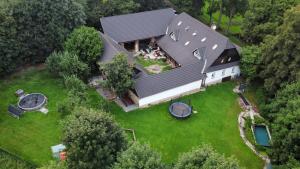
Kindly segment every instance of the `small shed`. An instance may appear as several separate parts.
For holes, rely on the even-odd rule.
[[[53,157],[59,159],[60,157],[60,152],[64,151],[66,149],[65,145],[61,144],[56,145],[51,147]]]

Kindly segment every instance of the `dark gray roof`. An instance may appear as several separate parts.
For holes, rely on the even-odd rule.
[[[227,68],[234,66],[240,65],[238,64],[241,62],[237,61],[236,62],[226,63],[228,64],[223,64],[215,66],[212,66],[207,69],[206,68],[206,72],[210,72],[219,70]]]
[[[230,48],[236,47],[230,42],[228,38],[214,30],[185,13],[180,13],[182,14],[176,16],[172,21],[168,28],[167,36],[162,37],[158,42],[158,45],[180,64],[183,65],[187,65],[192,64],[196,62],[204,62],[204,59],[200,60],[193,55],[193,51],[197,49],[205,49],[205,57],[207,60],[206,69],[212,65],[215,60],[219,57],[224,50]],[[180,31],[179,36],[177,41],[172,40],[169,35],[172,31],[177,32],[178,30]],[[214,50],[213,45],[218,45]],[[184,44],[189,43],[186,45]]]
[[[204,74],[200,73],[203,66],[202,64],[198,62],[199,63],[195,63],[188,66],[181,67],[171,70],[158,74],[152,75],[144,74],[138,78],[135,82],[135,86],[134,87],[138,96],[142,98],[149,96],[171,89],[194,82],[200,80],[204,78]]]
[[[106,62],[110,62],[116,54],[121,53],[126,53],[124,54],[128,55],[128,60],[131,64],[132,63],[134,59],[133,58],[132,53],[128,52],[125,48],[118,44],[112,39],[108,36],[104,34],[100,33],[100,37],[102,40],[104,44],[104,51],[102,56],[100,56],[100,60],[99,61],[103,63]]]
[[[163,9],[138,13],[122,15],[117,16],[105,17],[100,19],[101,23],[104,33],[108,35],[118,43],[122,42],[126,42],[160,36],[165,34],[167,26],[169,25],[172,19],[175,15],[175,11],[170,8],[166,9]]]

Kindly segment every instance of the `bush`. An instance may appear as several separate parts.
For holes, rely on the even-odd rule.
[[[78,77],[79,77],[82,79],[86,79],[88,76],[90,71],[88,65],[80,61],[77,55],[73,54],[69,52],[65,51],[66,52],[54,52],[48,57],[46,62],[47,66],[48,69],[51,73],[60,75],[61,77],[75,75]]]

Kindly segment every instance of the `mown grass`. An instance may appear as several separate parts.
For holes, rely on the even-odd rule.
[[[207,91],[187,96],[184,99],[190,99],[194,108],[198,113],[193,115],[187,120],[177,120],[170,116],[168,112],[168,102],[148,108],[126,113],[113,103],[108,104],[110,112],[123,128],[133,128],[138,141],[148,143],[156,150],[161,153],[164,161],[168,163],[172,163],[176,161],[179,154],[189,151],[194,147],[204,144],[210,144],[219,152],[228,156],[235,156],[242,166],[251,169],[262,168],[262,162],[258,157],[254,155],[242,141],[239,135],[237,119],[238,113],[241,111],[236,101],[237,96],[231,91],[235,84],[231,82],[209,87]],[[61,133],[61,127],[59,122],[62,118],[60,114],[56,111],[57,107],[56,105],[66,97],[67,92],[64,87],[61,79],[53,77],[44,70],[31,69],[22,73],[17,76],[11,77],[5,80],[0,80],[0,135],[0,146],[5,149],[39,165],[45,164],[52,159],[51,155],[50,146],[60,143]],[[27,92],[42,92],[48,97],[49,101],[47,106],[49,110],[48,116],[38,112],[27,112],[19,121],[7,114],[7,105],[18,102],[13,93],[20,88],[24,89]],[[106,102],[93,90],[89,90],[89,104],[91,107],[98,108],[100,104]]]

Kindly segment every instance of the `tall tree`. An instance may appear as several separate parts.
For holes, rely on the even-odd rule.
[[[101,111],[90,110],[83,108],[78,108],[64,121],[63,136],[63,143],[66,145],[68,154],[67,159],[67,165],[69,169],[89,169],[93,168],[106,169],[110,168],[112,164],[116,161],[117,154],[123,150],[127,147],[127,143],[125,135],[120,127],[114,121],[108,114]]]
[[[248,0],[224,0],[222,4],[223,4],[225,10],[224,11],[224,12],[229,18],[228,24],[226,32],[229,33],[230,26],[232,25],[232,20],[234,16],[238,14],[243,15],[248,7]]]
[[[167,6],[164,0],[133,0],[136,2],[134,3],[140,4],[139,11],[149,11],[163,8],[167,7]]]
[[[264,37],[267,35],[274,35],[276,32],[276,28],[280,25],[282,24],[283,20],[282,18],[285,11],[290,8],[290,7],[295,5],[295,0],[267,0],[263,1],[259,0],[251,0],[249,4],[249,7],[245,14],[243,21],[242,27],[243,29],[242,35],[245,40],[252,43],[258,44],[263,41]]]
[[[273,145],[271,150],[270,148],[270,154],[274,164],[284,164],[288,162],[291,158],[300,161],[300,81],[286,86],[280,90],[276,93],[276,97],[270,101],[270,103],[263,107],[263,115],[267,117],[272,124],[271,126],[272,130],[272,137]]]
[[[240,66],[243,77],[245,77],[248,83],[249,83],[254,79],[257,77],[257,69],[259,65],[261,62],[261,51],[259,47],[254,45],[253,46],[249,46],[243,47],[242,52],[240,64]]]
[[[210,168],[219,169],[238,169],[240,168],[236,160],[235,160],[231,158],[225,158],[224,156],[219,154],[209,146],[203,146],[203,147],[195,149],[191,152],[185,153],[180,157],[179,158],[178,162],[175,164],[174,169],[206,169]]]
[[[12,11],[12,15],[15,19],[17,25],[18,39],[22,44],[19,50],[24,56],[24,61],[36,62],[40,62],[45,61],[45,58],[55,49],[61,49],[64,41],[67,35],[76,27],[85,23],[85,15],[82,6],[72,0],[25,0],[27,1],[22,1],[13,7]]]
[[[115,91],[118,96],[122,96],[132,87],[133,83],[132,75],[133,71],[131,66],[128,64],[126,55],[122,53],[119,54],[118,54],[113,58],[112,62],[104,64],[100,66],[106,78],[105,82],[105,86]]]
[[[113,169],[159,169],[163,169],[165,168],[161,160],[161,158],[159,154],[151,149],[149,145],[143,145],[139,143],[135,143],[125,151],[120,154],[116,163],[114,164]]]
[[[0,76],[4,76],[4,75],[13,71],[17,66],[21,64],[21,60],[20,57],[23,58],[18,49],[20,45],[19,41],[16,39],[18,38],[17,31],[17,26],[16,22],[8,8],[0,8]]]
[[[99,29],[101,27],[99,19],[102,17],[117,15],[130,13],[138,11],[140,7],[140,5],[133,0],[76,0],[81,2],[85,7],[85,11],[87,15],[87,24],[88,26],[92,26]]]
[[[205,5],[205,0],[183,0],[185,1],[181,0],[170,0],[180,11],[189,13],[191,15],[194,17],[199,17],[199,15],[203,12],[202,10]]]
[[[96,70],[96,62],[100,57],[102,55],[104,46],[99,34],[99,33],[95,28],[83,26],[74,30],[67,39],[65,43],[65,47],[64,49],[79,56],[80,60],[85,63],[89,65],[92,70]]]
[[[262,45],[262,63],[259,72],[261,78],[264,79],[264,85],[266,90],[270,95],[274,95],[274,94],[278,88],[286,83],[292,82],[300,79],[300,17],[300,5],[287,11],[284,17],[284,22],[278,29],[278,34],[274,36],[268,36],[264,41]]]

